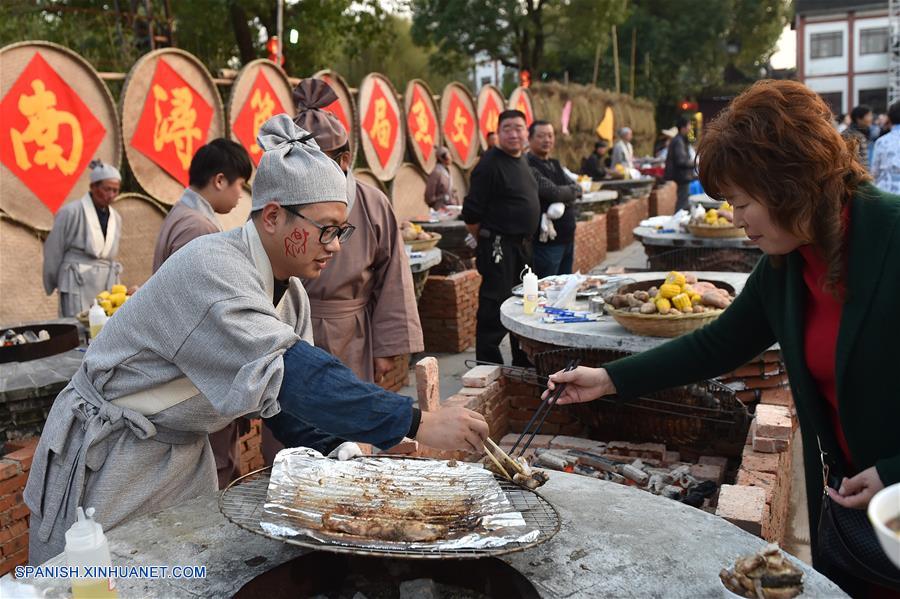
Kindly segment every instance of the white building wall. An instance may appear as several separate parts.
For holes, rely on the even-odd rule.
[[[861,31],[867,29],[880,28],[884,28],[888,27],[888,21],[887,17],[881,17],[879,18],[861,18],[855,21],[854,26],[854,71],[858,72],[887,70],[889,65],[889,54],[887,53],[860,55],[861,43]],[[886,87],[887,77],[886,72],[884,78],[885,84],[877,87]]]
[[[844,21],[817,23],[813,22],[806,24],[804,34],[804,72],[806,77],[814,77],[824,75],[831,75],[847,73],[849,68],[848,55],[849,39],[848,35],[849,31],[848,22]],[[838,31],[842,33],[842,51],[840,56],[825,58],[812,58],[812,46],[811,39],[814,34],[829,33]]]
[[[845,75],[830,77],[817,77],[808,79],[804,82],[810,89],[820,94],[838,92],[842,93],[842,105],[840,111],[844,113],[848,112],[852,106],[849,106],[852,100],[847,97],[848,85],[848,77]]]

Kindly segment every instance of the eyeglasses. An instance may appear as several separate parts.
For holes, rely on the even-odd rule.
[[[295,209],[288,206],[281,206],[286,210],[296,216],[312,224],[320,230],[319,242],[323,245],[327,245],[337,238],[340,243],[345,243],[352,235],[356,228],[354,225],[348,224],[343,226],[331,225],[323,225],[305,216]]]

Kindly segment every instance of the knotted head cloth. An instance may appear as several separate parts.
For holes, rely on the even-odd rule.
[[[323,80],[310,78],[306,78],[300,82],[293,92],[293,97],[297,111],[294,123],[313,134],[320,149],[325,152],[331,152],[348,144],[349,136],[343,125],[337,117],[323,109],[339,99],[332,88]]]
[[[100,160],[94,160],[89,163],[90,173],[90,184],[105,180],[116,180],[121,181],[122,177],[118,169],[111,165],[104,163]]]

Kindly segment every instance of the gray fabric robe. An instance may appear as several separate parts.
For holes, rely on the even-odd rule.
[[[205,235],[219,232],[223,230],[213,209],[206,199],[189,187],[184,190],[182,197],[169,212],[162,224],[155,247],[153,259],[153,272],[155,273],[166,259],[195,238]]]
[[[43,283],[45,291],[48,295],[59,288],[60,306],[59,313],[61,317],[71,317],[89,308],[98,293],[118,283],[122,267],[115,259],[118,253],[122,224],[121,216],[111,206],[106,236],[103,235],[92,199],[88,193],[79,200],[70,202],[61,207],[56,215],[53,227],[44,244]]]
[[[216,467],[207,437],[241,415],[273,416],[280,411],[277,399],[283,376],[283,353],[301,339],[312,343],[308,298],[296,277],[277,308],[273,306],[274,280],[270,264],[252,221],[243,227],[224,233],[200,237],[169,258],[152,278],[113,316],[91,346],[72,382],[56,397],[37,448],[23,498],[31,511],[29,563],[38,564],[64,550],[64,533],[76,518],[76,506],[96,507],[96,518],[107,530],[126,520],[217,490]],[[149,416],[109,402],[184,376],[200,391],[194,397]]]

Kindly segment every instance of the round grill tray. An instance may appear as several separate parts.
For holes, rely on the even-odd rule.
[[[476,559],[518,552],[538,545],[552,538],[560,528],[559,514],[549,502],[539,494],[495,475],[500,486],[515,509],[521,513],[526,523],[540,530],[540,536],[533,541],[525,543],[517,542],[509,543],[501,547],[466,549],[441,549],[437,550],[364,548],[343,544],[338,541],[323,542],[303,536],[291,537],[281,537],[268,534],[260,525],[269,482],[270,466],[250,473],[232,482],[222,493],[219,500],[219,509],[229,521],[246,530],[274,540],[315,550],[347,554],[405,559]]]

